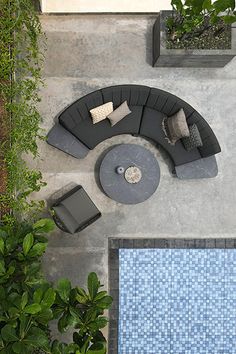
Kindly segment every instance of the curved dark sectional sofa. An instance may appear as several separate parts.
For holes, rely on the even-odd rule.
[[[174,95],[162,90],[139,85],[120,85],[100,89],[89,94],[77,100],[62,112],[59,116],[59,123],[77,139],[88,150],[94,149],[99,143],[110,137],[121,134],[127,134],[138,135],[150,139],[164,148],[170,156],[175,166],[179,166],[217,154],[221,151],[218,141],[213,131],[205,120],[194,108],[184,101]],[[162,121],[165,116],[170,116],[179,111],[183,107],[189,125],[195,123],[199,130],[203,143],[202,147],[196,148],[189,152],[184,147],[180,139],[174,146],[170,145],[165,137],[162,127]],[[93,108],[108,102],[112,101],[115,109],[126,100],[132,112],[112,128],[108,119],[102,121],[94,125],[89,111]],[[50,132],[48,141],[50,144]]]

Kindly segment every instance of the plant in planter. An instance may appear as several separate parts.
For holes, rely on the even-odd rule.
[[[172,0],[173,11],[162,11],[155,22],[153,30],[153,66],[186,67],[221,67],[226,65],[236,54],[236,45],[233,39],[236,35],[236,28],[230,25],[236,21],[235,0],[188,0],[184,1],[180,0]]]
[[[54,223],[47,219],[42,219],[32,225],[23,223],[12,226],[0,226],[0,353],[4,354],[23,353],[21,354],[41,353],[64,354],[70,353],[83,354],[106,354],[106,341],[100,329],[107,325],[108,319],[103,315],[105,310],[112,304],[112,298],[108,296],[106,291],[99,291],[101,285],[95,273],[88,274],[88,292],[79,287],[72,288],[68,279],[60,279],[56,288],[46,281],[41,270],[41,258],[47,247],[47,238],[44,236],[54,228]],[[58,319],[58,330],[64,332],[70,327],[76,328],[73,337],[73,343],[67,344],[51,340],[49,324],[52,319]]]
[[[183,2],[180,0],[172,0],[171,4],[174,10],[171,15],[166,19],[168,48],[181,48],[218,49],[225,49],[231,47],[231,33],[229,24],[236,22],[235,0],[218,0],[214,1],[210,0],[187,0]]]

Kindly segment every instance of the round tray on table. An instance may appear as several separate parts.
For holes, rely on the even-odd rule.
[[[160,170],[159,165],[154,155],[150,151],[143,147],[135,144],[121,144],[111,149],[105,156],[102,161],[100,168],[100,182],[104,191],[111,199],[124,204],[135,204],[140,203],[148,199],[156,190],[160,181]]]

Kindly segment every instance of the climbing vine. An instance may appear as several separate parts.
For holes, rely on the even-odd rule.
[[[0,194],[0,204],[2,213],[5,211],[2,217],[5,221],[13,221],[19,213],[23,215],[42,206],[42,202],[36,202],[29,199],[30,192],[38,191],[43,184],[41,172],[29,168],[24,160],[24,156],[30,154],[34,159],[37,155],[37,140],[43,138],[43,133],[40,128],[41,117],[37,109],[38,102],[40,101],[38,90],[42,83],[41,69],[43,61],[43,54],[40,48],[42,48],[45,40],[37,13],[31,0],[0,0],[0,103],[1,107],[0,128],[1,136],[0,145],[0,161],[2,174],[1,178],[6,180]]]

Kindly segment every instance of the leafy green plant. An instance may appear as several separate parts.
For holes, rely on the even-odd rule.
[[[25,223],[15,224],[14,226],[8,225],[0,227],[0,354],[25,353],[41,353],[64,354],[70,353],[81,354],[106,354],[106,341],[101,331],[107,324],[108,320],[104,315],[104,311],[109,308],[112,302],[112,298],[108,296],[106,291],[99,291],[102,286],[95,273],[90,273],[88,277],[88,291],[78,287],[72,287],[70,281],[66,279],[59,280],[56,289],[46,281],[41,270],[41,258],[47,247],[47,239],[46,234],[53,230],[54,224],[52,220],[42,219],[31,225]],[[49,322],[54,319],[58,319],[58,330],[63,333],[71,327],[75,329],[73,336],[73,342],[69,344],[52,341],[50,337]]]
[[[0,227],[0,353],[32,353],[37,348],[41,348],[45,353],[50,352],[49,332],[48,323],[53,317],[52,307],[56,297],[56,292],[45,280],[41,271],[41,258],[47,247],[47,240],[45,233],[50,232],[54,227],[52,220],[42,219],[31,226],[27,224],[23,223],[13,227],[8,225]]]
[[[79,332],[74,332],[73,338],[74,342],[71,347],[78,354],[92,353],[102,354],[106,353],[106,341],[100,330],[106,326],[109,320],[104,315],[104,310],[109,308],[112,302],[112,298],[108,296],[106,291],[98,291],[102,287],[95,273],[90,273],[87,281],[88,293],[81,287],[72,288],[70,282],[66,279],[59,280],[56,290],[56,297],[55,304],[53,309],[55,318],[59,318],[58,325],[59,332],[65,332],[71,326],[76,329],[79,329]],[[53,346],[53,353],[61,353],[58,349],[59,343],[54,341]]]
[[[4,113],[0,118],[0,131],[4,131],[4,139],[0,140],[1,162],[2,168],[6,169],[7,184],[4,193],[0,193],[0,206],[2,210],[10,210],[15,216],[20,212],[21,218],[24,213],[32,213],[34,208],[37,209],[42,207],[42,202],[37,203],[29,199],[30,192],[38,191],[43,185],[41,172],[29,168],[23,158],[24,155],[29,154],[36,158],[37,154],[37,140],[42,138],[43,135],[39,125],[41,120],[37,107],[40,100],[38,92],[39,88],[42,83],[41,72],[41,68],[43,61],[43,55],[40,50],[39,40],[43,48],[44,38],[40,22],[31,0],[0,0],[0,10],[1,14],[0,29],[1,34],[0,39],[0,104]],[[15,218],[8,214],[4,219],[5,221],[12,222]]]
[[[172,0],[171,3],[174,11],[172,16],[168,17],[166,22],[169,34],[172,40],[179,40],[188,39],[199,36],[205,31],[206,31],[213,25],[220,22],[220,21],[226,24],[230,24],[236,21],[235,0],[184,0]],[[224,30],[223,26],[221,30]]]

